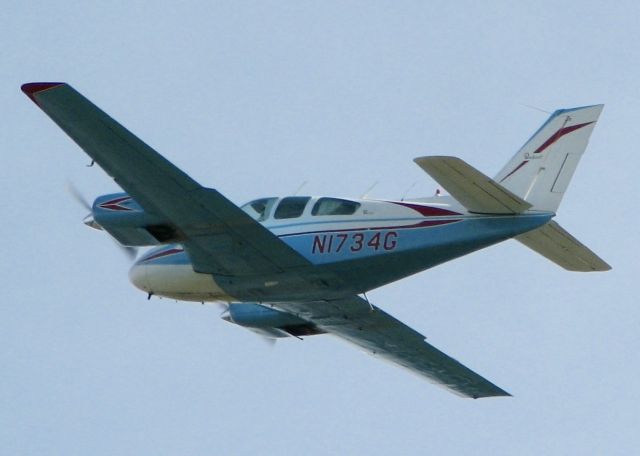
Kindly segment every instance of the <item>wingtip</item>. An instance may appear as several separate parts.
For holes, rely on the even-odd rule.
[[[486,398],[491,397],[513,397],[513,395],[503,390],[500,390],[500,392],[492,394],[480,395],[475,395],[470,397],[475,400],[478,399]]]
[[[21,90],[35,103],[37,104],[37,99],[36,101],[35,95],[40,92],[48,90],[65,84],[60,82],[33,82],[31,83],[26,83],[21,86]]]

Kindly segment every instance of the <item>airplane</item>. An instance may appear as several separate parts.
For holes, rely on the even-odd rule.
[[[259,198],[239,207],[216,190],[202,186],[65,83],[37,82],[22,85],[21,90],[100,166],[125,192],[97,197],[84,223],[105,231],[125,247],[152,247],[135,261],[128,274],[132,283],[149,295],[196,302],[222,302],[226,307],[221,318],[273,339],[328,334],[347,340],[376,357],[395,363],[463,397],[476,398],[511,395],[507,392],[426,342],[426,337],[369,302],[366,292],[508,239],[515,239],[568,271],[607,271],[611,267],[553,220],[604,105],[556,110],[492,179],[457,157],[445,156],[424,156],[413,160],[450,194],[407,200],[297,196]]]

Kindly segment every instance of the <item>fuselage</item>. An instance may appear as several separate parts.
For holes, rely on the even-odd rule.
[[[324,273],[340,278],[343,285],[324,292],[336,295],[362,293],[544,225],[555,215],[550,212],[531,211],[515,215],[471,214],[451,197],[443,196],[410,201],[393,201],[295,196],[282,198],[263,198],[249,202],[241,208],[310,262],[313,272],[305,270],[305,275],[315,275],[321,281]],[[301,299],[307,291],[295,272],[280,276],[258,277],[229,277],[195,272],[187,254],[180,244],[171,244],[151,249],[134,264],[130,272],[130,277],[135,286],[150,294],[188,301],[245,301],[272,302]]]

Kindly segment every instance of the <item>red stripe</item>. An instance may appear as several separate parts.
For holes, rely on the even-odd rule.
[[[501,183],[505,180],[512,175],[521,168],[528,163],[528,160],[526,160],[521,163],[512,171],[502,179],[501,179],[500,183]]]
[[[34,83],[27,83],[22,85],[21,89],[34,103],[38,104],[35,95],[40,92],[59,86],[65,83],[51,82],[36,82]]]
[[[584,123],[562,128],[555,133],[537,149],[534,151],[534,155],[542,152],[548,147],[557,141],[563,136],[590,124],[595,122],[588,122]]]
[[[145,258],[141,261],[150,261],[159,258],[179,253],[184,251],[184,249],[175,248],[171,248],[173,249],[166,250],[153,255],[147,258]]]
[[[587,123],[578,124],[562,128],[557,131],[552,135],[540,146],[532,153],[536,154],[541,153],[550,146],[556,142],[562,137],[570,133],[593,123],[595,122],[585,122]],[[503,178],[500,182],[501,183],[529,162],[530,161],[526,160],[521,163],[512,171]]]
[[[108,209],[116,211],[132,211],[132,209],[119,205],[119,203],[126,201],[131,199],[130,195],[125,197],[122,197],[104,202],[99,205],[100,208]]]
[[[117,211],[132,211],[132,209],[114,204],[102,204],[98,207],[105,209],[107,209]]]
[[[392,203],[406,207],[412,209],[417,212],[424,216],[442,216],[457,215],[461,215],[460,213],[441,208],[411,203],[400,202],[392,201]]]
[[[124,201],[131,199],[130,195],[125,197],[122,197],[115,199],[107,201],[101,204],[117,204]]]
[[[461,221],[463,219],[449,219],[445,220],[430,220],[424,221],[411,225],[390,226],[372,227],[366,227],[347,229],[323,230],[314,231],[308,232],[294,233],[279,235],[278,237],[298,236],[303,235],[322,233],[348,232],[357,231],[387,230],[396,229],[409,229],[441,225],[453,223]]]

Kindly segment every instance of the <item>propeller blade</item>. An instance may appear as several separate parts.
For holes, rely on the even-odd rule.
[[[87,210],[91,212],[92,211],[92,207],[75,185],[71,182],[67,180],[65,187],[67,191],[73,198],[77,202],[83,207]]]
[[[277,339],[264,336],[259,336],[266,345],[270,348],[274,348],[277,341]]]
[[[136,258],[138,253],[138,249],[134,247],[127,246],[123,246],[119,244],[118,245],[125,254],[129,259],[132,263]]]
[[[119,250],[125,254],[128,259],[132,262],[136,259],[138,253],[138,249],[136,247],[126,246],[121,245],[116,239],[111,236],[109,236],[109,237],[119,249]]]

